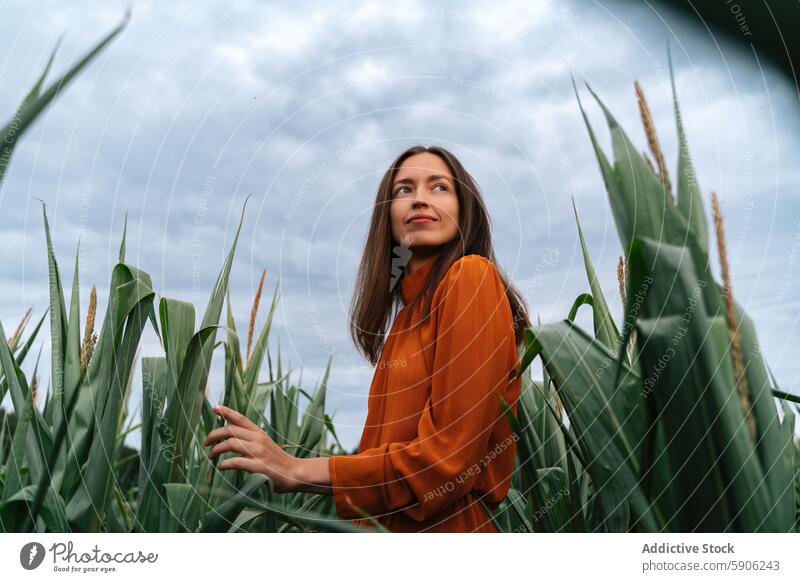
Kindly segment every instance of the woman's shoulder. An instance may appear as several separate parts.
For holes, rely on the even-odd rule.
[[[504,281],[501,277],[494,262],[482,255],[470,254],[459,258],[449,267],[435,293],[433,303],[439,323],[444,319],[461,321],[463,325],[476,325],[483,329],[488,319],[495,320],[504,329],[511,319],[511,309]]]
[[[458,275],[465,274],[469,275],[484,274],[495,274],[497,271],[496,265],[486,257],[476,254],[469,254],[461,257],[452,263],[446,272],[444,278],[449,278]]]
[[[492,287],[501,282],[499,276],[496,265],[486,257],[476,254],[469,254],[461,257],[452,263],[445,273],[437,289],[440,292],[454,286],[463,287],[475,291],[479,288],[488,286]]]
[[[476,254],[468,254],[461,257],[453,263],[453,265],[460,264],[473,264],[490,265],[494,266],[494,263],[486,257],[482,255]]]

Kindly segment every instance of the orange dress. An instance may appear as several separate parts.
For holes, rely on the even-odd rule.
[[[376,367],[370,389],[367,418],[357,454],[328,457],[334,505],[339,517],[369,528],[369,522],[352,506],[357,506],[392,532],[497,532],[478,499],[493,510],[507,495],[515,465],[516,437],[499,403],[501,395],[515,412],[522,379],[510,380],[519,365],[510,306],[494,263],[479,255],[466,255],[452,264],[435,290],[429,319],[422,321],[420,304],[408,325],[401,328],[401,316],[410,302],[419,294],[433,263],[429,263],[399,281],[405,306],[397,314]]]

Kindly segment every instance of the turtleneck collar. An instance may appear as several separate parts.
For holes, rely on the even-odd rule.
[[[409,275],[404,275],[401,280],[401,288],[404,304],[408,305],[415,299],[421,290],[436,260],[432,260],[417,268],[418,269]]]

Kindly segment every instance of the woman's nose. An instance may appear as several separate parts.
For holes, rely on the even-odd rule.
[[[423,204],[428,205],[428,197],[430,193],[424,188],[420,188],[415,191],[413,199],[413,203],[415,206],[419,204]]]

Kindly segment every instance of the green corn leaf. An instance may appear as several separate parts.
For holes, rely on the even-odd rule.
[[[260,473],[256,473],[249,476],[242,488],[226,501],[206,514],[199,531],[204,533],[217,532],[226,532],[231,527],[242,510],[248,506],[250,496],[255,494],[257,490],[263,486],[268,480],[266,475]]]
[[[148,319],[156,327],[153,300],[155,295],[149,275],[129,265],[119,264],[114,268],[109,296],[109,304],[98,341],[96,352],[89,365],[74,417],[75,425],[75,450],[70,451],[70,463],[82,463],[80,458],[85,455],[86,463],[80,472],[81,478],[68,502],[68,519],[82,531],[98,531],[102,516],[98,508],[106,508],[110,491],[111,468],[115,459],[110,458],[109,450],[113,450],[124,401],[124,395],[130,376],[136,351],[145,324]],[[69,474],[79,474],[72,469]]]
[[[298,423],[300,416],[300,405],[299,401],[300,393],[300,389],[296,386],[292,385],[287,391],[287,401],[288,399],[285,440],[290,444],[300,444],[300,431]]]
[[[65,376],[64,378],[65,355],[67,340],[68,321],[64,297],[58,265],[55,254],[45,205],[42,201],[42,210],[47,246],[50,300],[51,366],[51,380],[54,397],[56,415],[58,419],[61,414],[59,410],[63,401]]]
[[[625,226],[632,230],[626,230],[624,248],[628,248],[632,239],[637,236],[645,236],[669,242],[676,242],[672,229],[676,224],[667,218],[673,219],[679,214],[668,210],[674,208],[665,193],[661,182],[646,163],[614,117],[588,84],[586,86],[604,113],[612,140],[612,147],[614,155],[614,171],[620,199],[611,201],[611,205],[622,204],[626,215]],[[621,225],[617,224],[618,232]]]
[[[0,505],[0,528],[4,531],[20,531],[21,527],[31,510],[37,487],[32,484],[16,492],[16,493]],[[42,505],[41,517],[37,522],[45,527],[41,530],[51,533],[66,533],[70,532],[65,516],[65,502],[53,489],[47,489]]]
[[[30,433],[29,429],[34,407],[31,394],[27,393],[25,408],[16,408],[17,421],[9,454],[9,462],[6,467],[2,501],[8,501],[23,488],[26,480],[24,475],[28,471],[25,466],[26,458],[26,448],[30,447]],[[0,334],[0,342],[5,342],[5,336]],[[15,527],[20,528],[22,524],[18,522]],[[0,346],[1,351],[4,346]]]
[[[619,341],[619,332],[614,322],[597,277],[587,248],[573,198],[573,209],[581,245],[585,268],[591,291],[595,334],[596,338],[612,350],[618,349]]]
[[[8,425],[8,416],[5,410],[0,410],[0,467],[5,467],[6,463],[5,453],[6,439],[6,434],[10,429]],[[3,489],[2,482],[0,482],[0,493]]]
[[[339,449],[344,450],[344,448],[341,444],[336,433],[335,428],[333,424],[332,418],[326,414],[324,418],[325,423],[327,431],[331,434]]]
[[[67,413],[65,409],[69,403],[76,402],[76,395],[81,379],[81,368],[80,359],[81,343],[80,330],[81,326],[80,313],[79,278],[78,260],[80,249],[79,244],[75,258],[72,289],[71,293],[69,318],[64,329],[66,341],[63,356],[63,395],[59,397],[57,391],[52,403],[50,420],[53,426],[58,426],[63,423],[67,417]],[[67,449],[60,447],[58,457],[55,462],[51,486],[57,491],[61,491],[62,481],[64,476],[63,469],[67,464]],[[56,265],[55,256],[51,254],[52,265]],[[60,292],[62,301],[64,294]],[[51,247],[48,253],[52,253]],[[50,292],[53,293],[53,285]],[[51,305],[54,303],[51,297]],[[58,285],[60,290],[60,281]]]
[[[81,334],[79,280],[79,262],[80,244],[76,252],[70,303],[69,318],[65,329],[66,335],[66,340],[64,356],[64,402],[69,402],[73,393],[77,389],[80,382],[81,370],[80,366]]]
[[[232,330],[236,329],[234,317],[231,304],[230,289],[226,289],[226,307],[227,327]],[[234,336],[236,340],[235,362],[239,373],[242,377],[244,374],[244,369],[241,355],[241,351],[239,348],[238,337]]]
[[[310,453],[316,447],[323,435],[325,427],[324,416],[325,399],[327,390],[327,384],[330,372],[332,357],[330,355],[319,387],[315,393],[312,401],[308,404],[304,413],[299,435],[297,441],[300,446],[297,450],[297,456],[305,457],[312,456]]]
[[[78,392],[74,391],[66,405],[64,415],[55,427],[55,434],[50,436],[49,429],[34,407],[34,419],[38,427],[36,435],[39,442],[42,458],[46,459],[46,469],[37,476],[32,473],[36,488],[32,506],[29,511],[22,529],[26,532],[30,531],[36,521],[40,511],[47,502],[47,495],[58,490],[57,483],[60,483],[58,468],[59,468],[58,460],[65,459],[61,453],[66,440],[67,428],[78,399]]]
[[[3,145],[0,149],[0,189],[2,186],[10,158],[16,144],[46,107],[59,95],[76,75],[96,56],[126,27],[131,11],[127,11],[122,22],[87,53],[63,75],[56,80],[42,93],[41,89],[45,78],[51,66],[55,53],[60,43],[60,38],[56,45],[41,76],[23,100],[14,117],[0,131],[0,141]]]
[[[237,411],[245,411],[248,407],[248,400],[245,393],[244,382],[240,373],[236,360],[236,353],[239,352],[239,343],[238,338],[235,334],[231,333],[225,346],[225,387],[223,404]],[[247,417],[254,420],[251,416]]]
[[[43,418],[32,402],[32,393],[28,386],[26,379],[10,352],[2,323],[0,323],[0,366],[3,370],[10,390],[13,406],[19,420],[12,443],[12,452],[16,455],[14,459],[14,467],[4,483],[4,500],[21,488],[23,459],[26,463],[31,481],[37,482],[40,476],[46,469],[46,458],[52,439]]]
[[[159,304],[159,311],[161,327],[161,332],[168,363],[170,387],[166,396],[172,397],[178,385],[178,380],[184,365],[187,349],[194,334],[195,318],[195,309],[191,303],[162,297]]]
[[[627,367],[620,383],[615,385],[613,370],[606,368],[614,363],[614,355],[608,348],[567,321],[527,330],[526,352],[533,357],[540,354],[554,382],[578,438],[578,444],[590,459],[586,466],[600,495],[605,513],[597,526],[610,531],[626,531],[631,524],[627,511],[629,504],[636,519],[646,531],[659,531],[658,520],[638,486],[641,435],[643,431],[643,421],[639,407],[639,388],[641,380],[635,372]]]
[[[593,308],[593,300],[592,295],[587,293],[583,293],[576,297],[571,307],[567,317],[567,320],[574,322],[575,318],[580,307],[584,305],[588,305]]]
[[[668,48],[668,54],[670,81],[672,90],[674,114],[678,138],[677,207],[685,219],[692,237],[696,242],[698,248],[704,251],[707,260],[708,246],[707,221],[696,174],[690,157],[686,134],[682,121],[676,92],[671,55]]]
[[[164,485],[166,493],[166,503],[167,511],[162,511],[160,515],[161,519],[160,532],[177,532],[192,531],[184,521],[186,512],[191,502],[192,498],[196,495],[191,485],[187,483],[168,483]]]
[[[24,361],[25,357],[30,350],[40,330],[49,311],[48,307],[44,312],[23,346],[19,350],[19,352],[15,354],[15,358],[20,366]],[[19,337],[15,343],[15,347],[18,345]],[[14,347],[11,347],[12,353],[14,352]]]
[[[753,416],[757,429],[756,453],[769,488],[771,502],[769,516],[776,531],[789,532],[793,528],[792,515],[795,505],[793,491],[789,485],[792,481],[793,465],[793,433],[787,433],[782,426],[772,395],[772,385],[762,355],[762,351],[757,339],[755,326],[752,320],[744,311],[740,305],[736,304],[737,319],[739,326],[742,353],[745,359],[745,374],[749,390]]]
[[[167,405],[167,424],[175,430],[175,442],[172,448],[172,460],[164,482],[173,482],[183,473],[189,442],[201,420],[203,403],[205,399],[205,389],[215,344],[215,339],[223,304],[227,291],[229,276],[245,213],[247,198],[243,206],[241,218],[231,247],[218,277],[205,312],[199,331],[191,338],[178,379],[176,397]]]
[[[509,489],[507,497],[510,514],[514,516],[511,521],[511,526],[515,531],[524,532],[533,532],[535,529],[527,515],[525,509],[525,501],[520,492],[515,489]]]
[[[127,228],[127,210],[124,215],[123,226],[123,231],[120,244],[118,258],[118,263],[125,263],[126,248]]]
[[[708,316],[701,289],[705,283],[698,276],[688,249],[647,239],[634,241],[629,266],[632,281],[642,280],[644,272],[653,282],[641,306],[642,314],[636,324],[640,355],[644,377],[643,394],[655,399],[659,421],[663,423],[667,448],[663,453],[669,457],[674,488],[683,505],[673,518],[679,531],[776,531],[777,524],[771,515],[772,502],[765,477],[749,437],[733,379],[733,366],[728,348],[730,342],[724,316]]]
[[[201,329],[194,335],[189,343],[174,397],[168,402],[165,416],[167,425],[174,433],[174,440],[166,449],[171,460],[164,482],[179,482],[184,476],[186,457],[190,442],[200,420],[202,405],[205,398],[205,383],[210,365],[210,357],[205,357],[203,347],[216,332],[219,326],[210,326]]]
[[[255,422],[261,409],[254,407],[253,397],[258,380],[258,376],[262,364],[268,337],[272,324],[274,314],[277,303],[277,293],[274,293],[272,302],[267,319],[261,330],[251,353],[243,378],[243,389],[246,400],[249,405],[244,413],[251,420]]]
[[[634,229],[634,225],[627,208],[632,206],[634,201],[623,197],[629,194],[626,192],[622,192],[615,172],[600,146],[584,109],[578,93],[574,78],[572,78],[573,87],[582,117],[587,128],[594,151],[596,155],[606,189],[608,193],[609,201],[615,221],[622,246],[627,249],[630,244]]]

